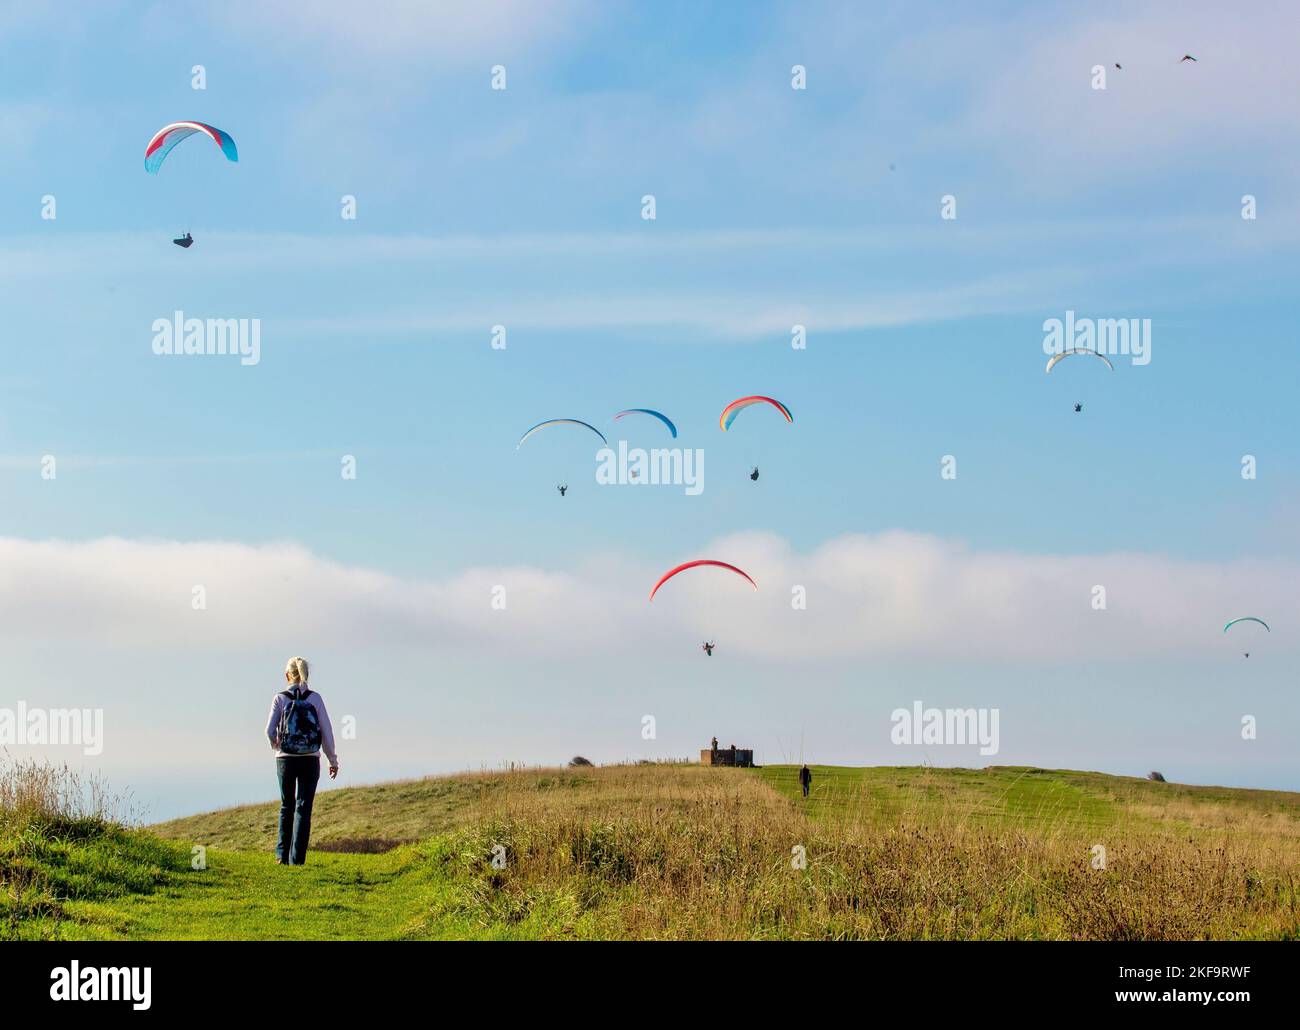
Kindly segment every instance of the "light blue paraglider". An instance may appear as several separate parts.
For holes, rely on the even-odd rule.
[[[634,408],[618,412],[613,416],[613,420],[617,421],[630,414],[639,413],[647,415],[657,419],[665,425],[671,434],[672,438],[676,439],[678,435],[677,429],[673,422],[664,414],[656,410],[645,408]]]
[[[544,428],[551,426],[564,424],[581,426],[589,430],[601,439],[604,444],[608,447],[608,442],[603,434],[593,426],[580,420],[564,418],[566,419],[553,419],[544,421],[529,429],[520,439],[517,445],[517,450],[530,437]]]

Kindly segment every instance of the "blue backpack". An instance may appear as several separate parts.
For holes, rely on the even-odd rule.
[[[308,689],[299,695],[289,689],[280,693],[286,700],[281,713],[278,732],[279,750],[288,755],[309,755],[319,751],[321,744],[321,730],[315,707],[306,700],[311,693]]]

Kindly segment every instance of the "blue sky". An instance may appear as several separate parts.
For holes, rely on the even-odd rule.
[[[8,357],[0,373],[0,475],[7,703],[104,709],[105,753],[15,748],[97,768],[160,816],[268,796],[273,782],[258,732],[285,658],[304,653],[334,716],[355,715],[358,737],[342,744],[345,783],[511,762],[685,756],[715,733],[760,754],[848,764],[988,764],[970,747],[894,747],[888,714],[913,702],[1002,710],[999,761],[1297,789],[1294,589],[1299,560],[1295,305],[1299,84],[1287,50],[1297,18],[1285,5],[1263,5],[1247,24],[1212,5],[996,5],[969,12],[916,4],[494,4],[264,5],[0,5],[0,292]],[[522,430],[547,417],[581,417],[614,434],[610,415],[632,405],[664,409],[705,458],[705,489],[596,486],[591,447],[561,430],[514,449]],[[1045,377],[1042,322],[1065,314],[1152,320],[1150,364],[1070,362]],[[153,354],[151,324],[173,313],[262,321],[262,361]],[[218,124],[239,142],[237,166],[197,136],[178,147],[157,178],[142,171],[143,146],[158,126],[180,118]],[[646,606],[645,593],[663,568],[700,555],[738,561],[761,581],[757,599],[705,574]],[[1248,661],[1217,630],[1246,612],[1270,616],[1275,630]],[[723,437],[717,412],[749,392],[781,397],[796,424],[755,409]],[[619,423],[631,445],[658,445],[657,423]],[[790,611],[791,586],[808,588],[808,611]],[[1259,740],[1239,739],[1245,714],[1259,719]],[[1088,605],[1096,583],[1112,598],[1105,613]],[[790,348],[793,324],[808,326],[807,350]],[[507,612],[488,607],[495,585],[508,588]],[[808,89],[790,89],[792,65],[806,66]],[[1241,479],[1242,455],[1258,458],[1258,479]],[[187,253],[169,241],[188,228],[198,241]],[[357,457],[357,479],[340,478],[342,455]],[[640,737],[643,715],[657,717],[657,740]],[[938,476],[946,454],[957,457],[957,480]],[[506,350],[489,347],[495,324],[507,326]]]

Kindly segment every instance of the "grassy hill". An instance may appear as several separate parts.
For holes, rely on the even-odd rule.
[[[331,791],[318,798],[312,854],[304,867],[277,867],[270,856],[277,805],[246,806],[130,831],[92,820],[75,826],[47,817],[0,816],[0,934],[13,937],[130,938],[1146,938],[1300,938],[1300,907],[1292,877],[1300,849],[1300,795],[1155,783],[1094,773],[994,767],[985,770],[815,767],[812,797],[801,798],[794,767],[739,770],[663,765],[465,775]],[[190,868],[193,846],[206,847],[206,869]],[[1105,869],[1094,868],[1099,846],[1105,849]],[[494,848],[506,868],[492,868]]]
[[[1122,829],[1127,832],[1247,830],[1296,842],[1300,827],[1300,793],[1175,784],[1097,773],[1017,767],[991,767],[979,770],[908,767],[843,768],[813,766],[814,782],[808,810],[821,819],[861,821],[885,825],[926,813],[970,826],[1034,829],[1040,832]],[[795,766],[761,769],[762,777],[791,798],[800,794]]]

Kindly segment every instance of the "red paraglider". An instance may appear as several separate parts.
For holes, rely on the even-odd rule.
[[[655,594],[662,585],[680,573],[695,567],[706,566],[713,566],[728,570],[741,576],[757,590],[757,585],[747,573],[733,565],[724,562],[713,560],[694,560],[680,565],[670,570],[656,583],[649,596],[649,600],[653,601]]]

